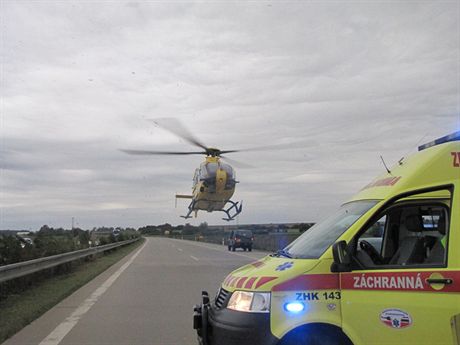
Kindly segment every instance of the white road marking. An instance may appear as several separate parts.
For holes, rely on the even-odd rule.
[[[51,332],[39,345],[58,345],[79,321],[91,308],[98,300],[110,287],[135,259],[147,244],[147,240],[138,251],[124,264],[113,274],[98,288],[78,307],[74,310],[72,314],[68,317]]]
[[[180,248],[176,248],[181,252],[183,252],[183,249]]]
[[[199,261],[199,259],[192,255],[190,255],[191,258],[196,261]]]

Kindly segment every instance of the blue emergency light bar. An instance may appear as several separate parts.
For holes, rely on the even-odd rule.
[[[441,144],[453,141],[460,141],[460,131],[456,131],[458,132],[455,132],[446,136],[439,138],[431,142],[425,144],[418,147],[418,150],[421,151],[428,148]]]

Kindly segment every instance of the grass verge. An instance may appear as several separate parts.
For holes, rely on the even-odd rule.
[[[69,273],[57,276],[47,279],[32,287],[18,294],[9,296],[0,302],[0,344],[10,337],[68,296],[137,248],[146,240],[141,240],[120,248],[97,258],[93,261],[83,262],[77,266]]]

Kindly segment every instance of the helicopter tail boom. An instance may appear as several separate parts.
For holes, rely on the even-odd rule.
[[[193,199],[193,196],[191,195],[184,195],[176,194],[175,198],[176,196],[176,198],[189,199]]]

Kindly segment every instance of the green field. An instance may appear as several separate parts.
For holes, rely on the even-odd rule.
[[[84,262],[77,266],[69,273],[57,276],[47,279],[36,285],[18,294],[11,295],[0,302],[0,343],[10,337],[14,334],[85,284],[110,267],[143,243],[144,239],[123,247],[99,257],[93,261]]]

